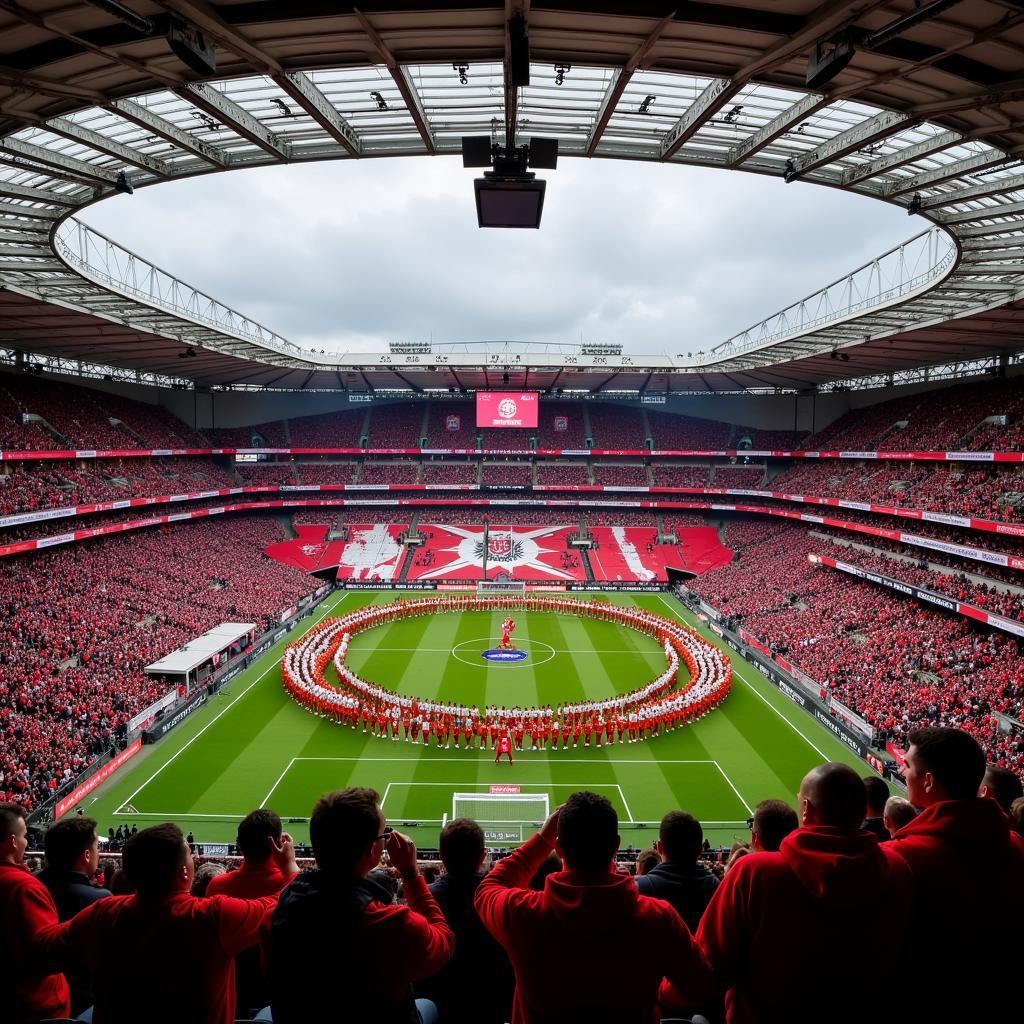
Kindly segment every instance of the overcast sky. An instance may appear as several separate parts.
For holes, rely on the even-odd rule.
[[[481,230],[476,227],[472,180],[478,171],[464,170],[458,157],[374,160],[253,169],[164,184],[107,201],[85,212],[87,222],[162,267],[299,344],[345,352],[381,350],[388,340],[622,342],[628,351],[656,353],[705,350],[865,262],[921,230],[921,222],[886,204],[820,187],[737,172],[615,161],[564,159],[556,171],[541,172],[549,181],[540,231]]]

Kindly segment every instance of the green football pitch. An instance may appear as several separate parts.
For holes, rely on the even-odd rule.
[[[745,822],[758,800],[778,797],[793,803],[801,777],[824,760],[842,760],[865,772],[867,766],[825,729],[789,701],[742,659],[733,656],[734,683],[726,702],[703,719],[646,742],[516,753],[514,765],[494,763],[493,751],[431,748],[379,738],[318,718],[295,704],[282,688],[280,666],[284,640],[234,680],[162,742],[147,748],[83,804],[105,832],[108,827],[173,820],[202,842],[231,842],[238,820],[256,806],[274,807],[296,840],[308,840],[307,818],[319,794],[350,785],[372,786],[382,795],[385,816],[424,847],[435,845],[443,815],[452,816],[454,793],[486,793],[496,782],[518,786],[523,794],[547,794],[551,808],[578,788],[606,794],[623,821],[622,845],[646,846],[655,838],[657,822],[668,809],[681,808],[697,816],[715,845],[747,837]],[[347,662],[364,678],[418,698],[477,705],[526,706],[605,698],[646,683],[664,667],[664,655],[652,639],[609,622],[551,614],[519,614],[514,642],[530,656],[521,663],[487,663],[479,652],[496,644],[502,613],[466,613],[404,619],[355,637]],[[327,616],[402,596],[396,592],[333,593],[304,625],[308,629]],[[612,594],[609,599],[700,624],[670,596]]]

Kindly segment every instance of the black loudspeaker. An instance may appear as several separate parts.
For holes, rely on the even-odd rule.
[[[530,85],[530,60],[528,34],[525,20],[521,15],[517,14],[510,19],[507,26],[509,37],[509,73],[512,86],[521,87]]]
[[[189,23],[172,17],[167,34],[167,41],[170,49],[184,64],[199,75],[208,76],[216,72],[216,57],[214,48],[199,29]]]
[[[558,139],[532,137],[529,144],[529,167],[541,169],[557,169]]]
[[[483,136],[462,136],[463,168],[492,167],[491,136]]]

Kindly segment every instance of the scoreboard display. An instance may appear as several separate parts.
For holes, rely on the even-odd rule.
[[[476,392],[476,424],[478,428],[538,428],[539,392]]]

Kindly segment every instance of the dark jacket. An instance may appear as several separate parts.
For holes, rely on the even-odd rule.
[[[455,953],[447,965],[433,977],[416,986],[416,994],[433,1000],[438,1007],[440,1019],[448,1024],[502,1024],[510,1019],[515,980],[510,961],[505,951],[484,927],[473,905],[476,890],[484,875],[480,873],[466,878],[442,876],[429,888],[455,937]]]
[[[860,826],[861,830],[874,835],[880,843],[887,842],[892,838],[884,824],[883,817],[866,817]]]
[[[408,906],[387,905],[391,897],[370,880],[336,876],[310,869],[298,875],[283,891],[273,915],[266,920],[263,941],[264,967],[271,994],[271,1006],[275,1024],[303,1024],[340,1019],[378,1024],[408,1024],[418,1021],[410,984],[433,975],[452,957],[454,936],[420,875],[403,884]]]
[[[45,885],[54,900],[60,923],[69,920],[93,903],[112,894],[109,890],[95,886],[85,873],[57,871],[48,866],[37,873],[36,877]],[[70,968],[64,972],[71,995],[71,1013],[76,1015],[94,1003],[91,981],[87,972],[79,968]]]
[[[702,915],[719,883],[719,879],[702,865],[698,863],[690,865],[670,860],[658,864],[647,874],[636,878],[637,889],[641,894],[666,901],[675,908],[692,932],[696,932]]]

